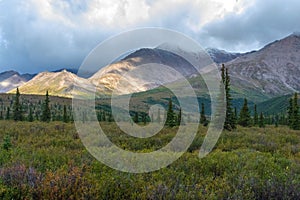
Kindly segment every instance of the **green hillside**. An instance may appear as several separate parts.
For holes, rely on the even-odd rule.
[[[257,108],[259,112],[263,112],[268,115],[283,113],[286,113],[289,103],[289,100],[292,96],[292,94],[288,95],[273,98],[266,101],[262,102],[258,104],[257,103]],[[300,103],[300,99],[298,99],[299,104]]]

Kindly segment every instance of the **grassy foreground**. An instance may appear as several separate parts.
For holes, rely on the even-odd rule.
[[[89,154],[82,144],[79,138],[74,125],[57,122],[53,123],[0,121],[0,199],[300,199],[300,132],[290,130],[286,127],[246,128],[239,127],[235,132],[224,132],[213,152],[203,159],[198,159],[198,153],[207,129],[201,126],[195,139],[188,151],[178,160],[166,168],[151,173],[139,174],[132,174],[116,171],[100,163]],[[136,139],[129,137],[121,137],[122,134],[113,123],[102,123],[103,127],[111,140],[122,148],[134,151],[147,151],[160,148],[169,142],[175,135],[177,128],[166,128],[158,135],[147,140]]]

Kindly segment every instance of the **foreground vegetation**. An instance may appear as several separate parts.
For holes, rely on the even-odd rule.
[[[26,122],[0,121],[0,199],[300,199],[300,132],[291,130],[287,127],[280,127],[268,126],[264,128],[245,128],[239,127],[235,130],[230,132],[224,131],[217,145],[211,154],[202,159],[198,159],[198,153],[206,132],[207,128],[200,125],[198,133],[187,153],[171,165],[156,172],[141,174],[132,174],[116,171],[102,164],[93,158],[84,148],[72,123],[52,122],[48,123],[38,122]],[[122,133],[113,123],[101,122],[103,128],[111,141],[125,149],[133,151],[147,151],[161,148],[173,138],[176,133],[177,127],[163,129],[161,133],[149,139],[137,139],[130,137],[121,137]]]

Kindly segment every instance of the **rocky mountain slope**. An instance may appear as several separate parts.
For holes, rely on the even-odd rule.
[[[232,84],[242,90],[258,89],[267,95],[272,97],[287,94],[296,91],[300,91],[300,78],[299,80],[300,72],[300,35],[297,34],[293,34],[283,39],[276,41],[255,52],[245,54],[227,63],[226,66],[230,69],[230,73],[232,77]]]
[[[218,64],[225,63],[235,59],[236,58],[243,55],[244,54],[238,53],[232,53],[222,50],[221,50],[214,48],[207,48],[206,51],[213,61]]]
[[[178,73],[162,73],[163,67],[168,66],[177,71],[185,77],[190,77],[197,72],[192,65],[180,56],[177,55],[168,51],[156,48],[154,49],[148,49],[144,48],[136,51],[126,57],[120,61],[112,64],[102,69],[88,79],[95,85],[102,85],[109,90],[117,89],[117,93],[122,94],[129,94],[129,93],[145,91],[159,86],[163,84],[173,82],[182,78]],[[137,73],[125,74],[131,71],[137,70],[143,69]],[[161,67],[162,71],[154,70],[150,70],[156,67]],[[123,76],[123,84],[119,84]],[[152,79],[150,78],[154,78],[152,82],[147,82]],[[145,67],[142,69],[143,65]]]

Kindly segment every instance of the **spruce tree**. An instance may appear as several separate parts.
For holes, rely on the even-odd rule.
[[[67,109],[66,105],[64,105],[63,112],[63,122],[68,123],[69,121],[69,119],[67,113]]]
[[[106,112],[104,110],[102,116],[103,117],[103,121],[104,121],[108,120],[106,118]]]
[[[10,120],[10,107],[7,107],[6,118],[4,119],[9,120]]]
[[[135,123],[139,123],[139,119],[138,112],[135,112],[135,115],[133,120]]]
[[[253,122],[254,126],[257,126],[258,124],[258,118],[257,107],[255,103],[254,108],[254,118]]]
[[[170,97],[168,108],[166,119],[166,122],[167,126],[172,127],[176,126],[174,113],[173,108],[172,100]]]
[[[50,105],[50,103],[48,91],[46,93],[45,101],[44,101],[42,114],[41,121],[46,122],[50,122],[51,118]]]
[[[22,107],[20,101],[20,93],[18,88],[17,87],[15,99],[13,107],[13,119],[16,121],[22,121],[23,119],[22,111]]]
[[[202,125],[207,126],[208,124],[205,114],[205,110],[204,103],[201,104],[201,109],[200,122]]]
[[[109,112],[108,121],[109,122],[114,122],[114,120],[113,116],[111,112]]]
[[[235,123],[239,122],[238,121],[238,116],[237,109],[238,108],[234,107],[234,111]]]
[[[264,122],[264,117],[262,112],[260,113],[259,124],[260,129],[261,128],[265,127]]]
[[[280,119],[278,114],[276,114],[275,117],[275,127],[278,127],[279,125],[279,123]]]
[[[100,110],[97,114],[97,118],[99,122],[103,121],[103,119],[102,112]]]
[[[40,118],[39,114],[41,114],[37,111],[35,111],[35,118],[38,122]]]
[[[33,112],[31,107],[30,106],[29,114],[27,118],[27,119],[29,122],[33,122],[34,121],[33,116]]]
[[[243,106],[240,112],[239,121],[239,125],[244,126],[242,127],[247,127],[251,126],[251,117],[248,107],[247,99],[245,97]]]
[[[147,122],[147,117],[146,113],[143,112],[142,116],[142,120],[144,124],[145,126]]]
[[[0,120],[3,120],[4,119],[3,115],[3,111],[1,109],[0,114]]]
[[[298,95],[296,92],[293,97],[289,100],[289,104],[287,112],[288,114],[288,124],[290,128],[296,130],[300,130],[300,117],[299,110],[298,99]]]
[[[73,115],[71,111],[71,113],[69,119],[69,120],[72,124],[74,121]]]
[[[227,69],[224,64],[222,64],[221,73],[222,82],[223,82],[225,90],[226,104],[226,113],[224,125],[224,129],[228,130],[232,130],[236,128],[236,119],[235,119],[232,107],[232,98],[230,92],[230,77]]]
[[[55,121],[62,121],[63,118],[62,119],[61,112],[57,112],[55,115],[55,116],[52,116],[53,119],[55,119]],[[55,118],[54,118],[55,117]]]
[[[182,111],[180,107],[179,113],[177,119],[177,125],[180,126],[182,119]]]

